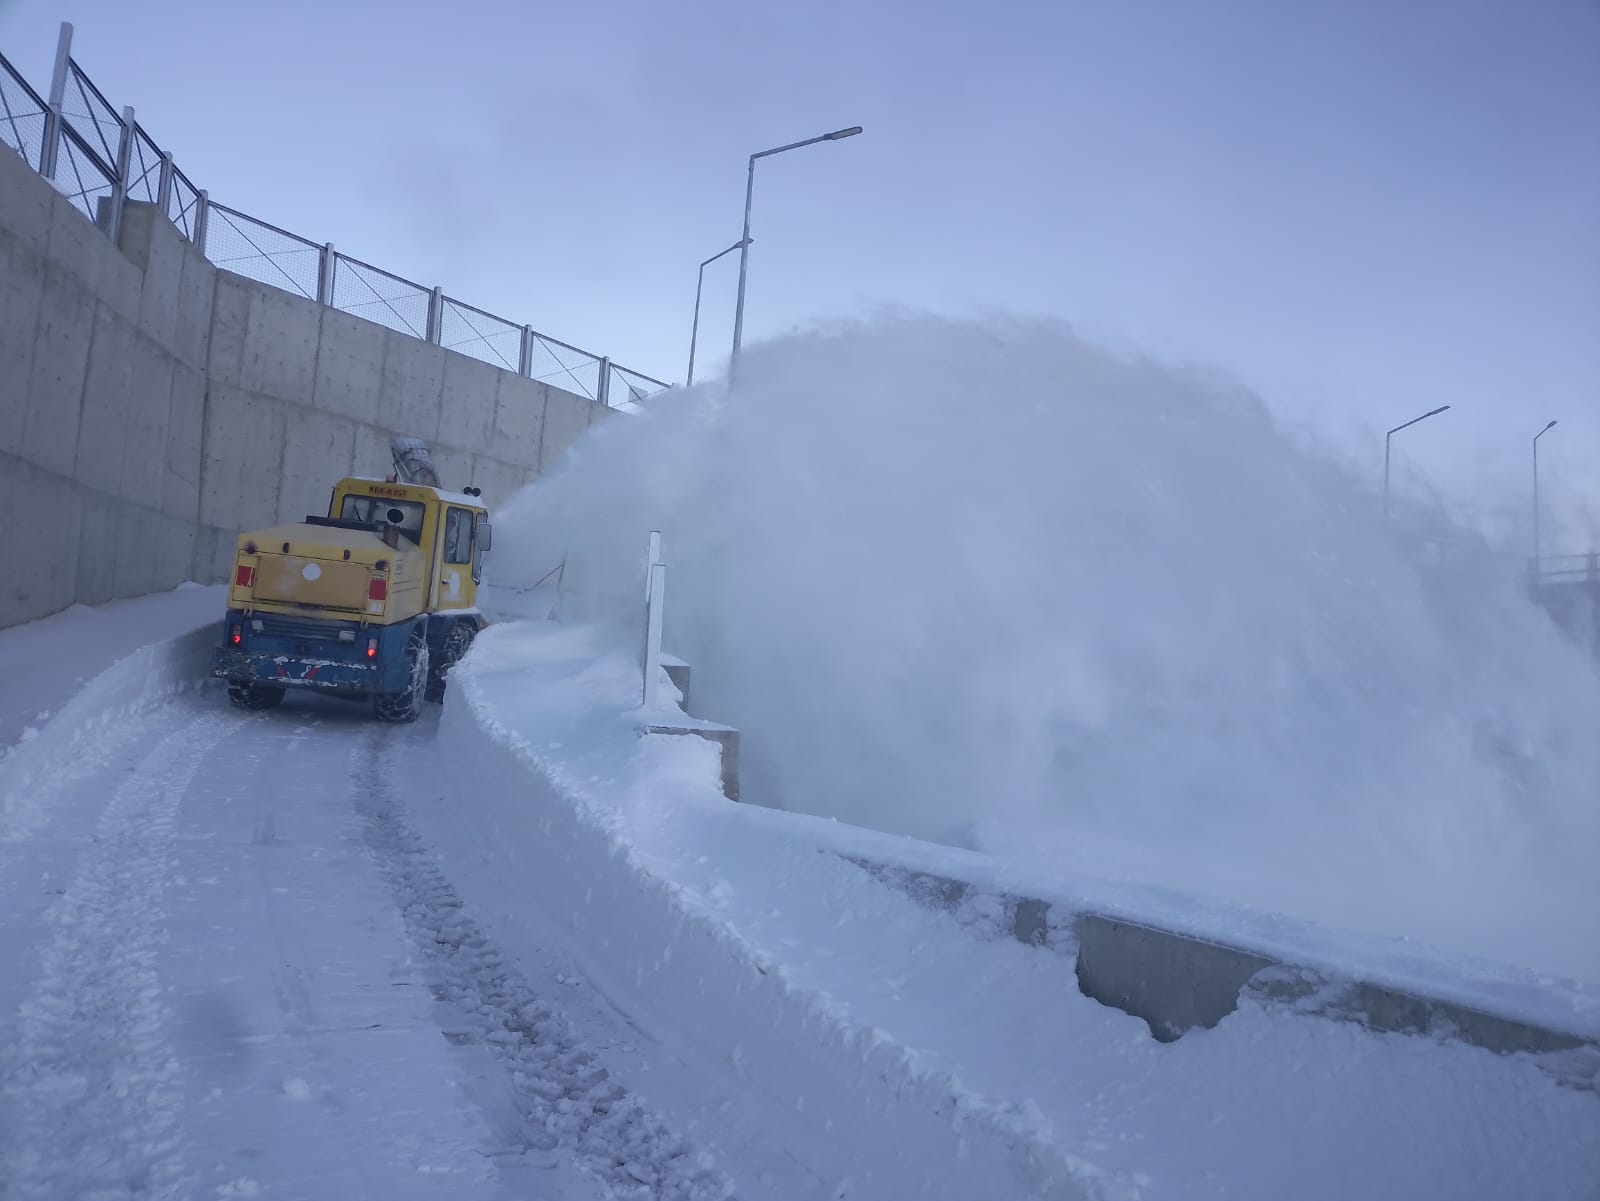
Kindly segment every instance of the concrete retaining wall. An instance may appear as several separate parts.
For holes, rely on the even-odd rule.
[[[150,205],[128,205],[119,248],[15,154],[0,150],[0,513],[0,629],[68,607],[224,577],[238,531],[325,511],[331,485],[344,474],[386,474],[390,434],[411,434],[429,441],[446,486],[477,485],[491,509],[554,462],[586,428],[614,412],[589,400],[215,268]]]

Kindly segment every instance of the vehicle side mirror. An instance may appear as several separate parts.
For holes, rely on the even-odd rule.
[[[492,527],[488,522],[480,521],[476,528],[476,533],[479,549],[486,552],[492,548]]]

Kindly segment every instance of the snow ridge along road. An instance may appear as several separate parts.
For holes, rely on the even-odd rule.
[[[508,1076],[522,1123],[514,1153],[560,1153],[594,1176],[614,1196],[669,1201],[722,1201],[734,1192],[709,1155],[697,1152],[646,1108],[595,1058],[566,1018],[541,1001],[463,907],[457,893],[406,818],[400,796],[410,767],[393,754],[392,730],[373,729],[359,744],[356,794],[371,848],[405,918],[406,929],[427,966],[427,985],[446,1011],[445,1038],[487,1046]]]

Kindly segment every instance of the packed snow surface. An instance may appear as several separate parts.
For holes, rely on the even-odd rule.
[[[896,1201],[1346,1198],[1574,1197],[1600,1173],[1600,1104],[1591,1090],[1565,1086],[1550,1056],[1496,1054],[1447,1039],[1376,1033],[1247,996],[1218,1026],[1160,1045],[1142,1022],[1079,994],[1070,937],[1030,948],[998,934],[996,897],[978,892],[954,914],[928,908],[850,862],[908,841],[802,814],[730,804],[720,795],[716,747],[700,739],[641,734],[640,669],[610,630],[529,623],[492,626],[453,675],[445,706],[409,728],[375,724],[361,708],[295,695],[271,713],[238,713],[204,677],[216,622],[136,650],[93,676],[94,648],[68,628],[34,627],[64,672],[93,677],[0,767],[0,1197],[342,1197],[663,1201]],[[934,847],[916,853],[973,864],[974,852]]]
[[[492,578],[526,588],[560,565],[565,611],[638,620],[646,531],[664,531],[669,568],[668,647],[693,663],[696,711],[742,728],[746,798],[1061,869],[1168,885],[1348,929],[1412,938],[1588,981],[1600,980],[1599,675],[1524,594],[1517,564],[1400,484],[1393,522],[1384,524],[1376,455],[1356,468],[1279,425],[1255,397],[1206,375],[1100,351],[1057,326],[903,319],[788,338],[747,353],[731,394],[716,386],[658,396],[635,417],[593,430],[565,462],[500,513]]]

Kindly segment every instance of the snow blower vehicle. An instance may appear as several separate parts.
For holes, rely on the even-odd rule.
[[[485,624],[475,596],[492,533],[480,489],[443,491],[427,447],[415,438],[394,437],[390,443],[395,471],[385,479],[348,476],[334,485],[327,515],[239,535],[220,642],[214,653],[211,674],[226,679],[231,703],[244,709],[268,709],[280,703],[291,688],[370,703],[377,718],[391,723],[415,720],[424,700],[443,700],[446,675]]]

